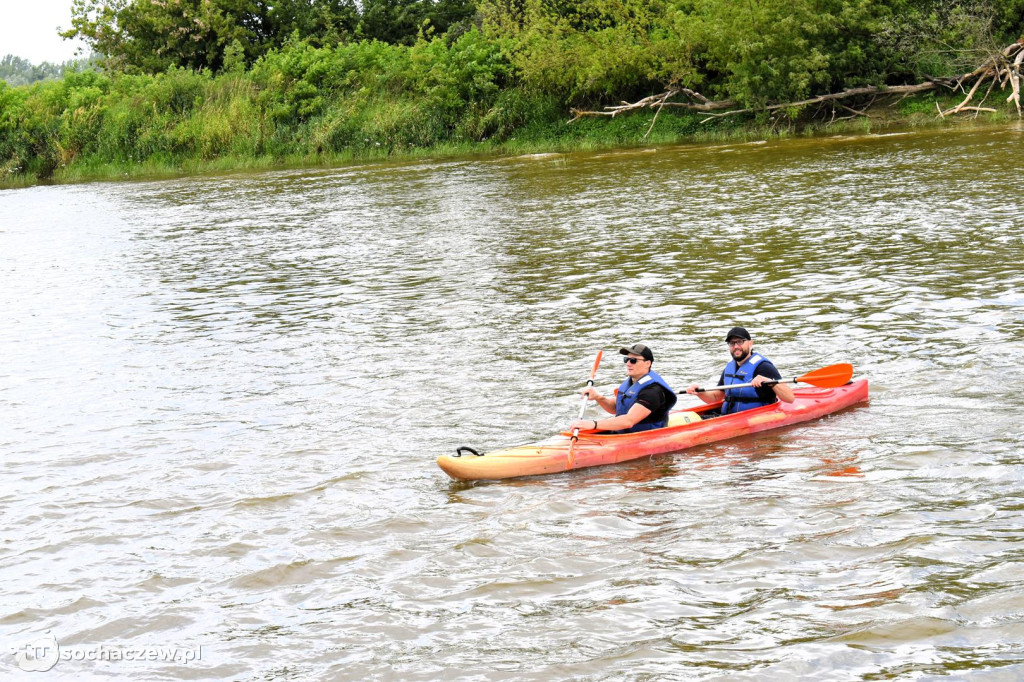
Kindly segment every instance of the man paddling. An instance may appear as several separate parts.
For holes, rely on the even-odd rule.
[[[734,327],[727,334],[726,341],[732,359],[723,371],[719,381],[720,386],[735,384],[752,384],[752,386],[739,389],[697,392],[698,384],[692,384],[686,389],[686,393],[698,396],[703,402],[708,403],[724,400],[721,410],[723,415],[739,412],[776,402],[778,400],[789,403],[794,401],[793,390],[786,384],[781,382],[765,387],[766,382],[781,380],[781,375],[771,361],[759,354],[752,351],[753,342],[749,333],[742,327]]]
[[[616,416],[604,420],[582,419],[572,422],[568,429],[612,431],[619,433],[630,433],[663,427],[667,425],[669,412],[676,402],[676,395],[663,378],[651,369],[654,358],[653,353],[646,345],[638,343],[628,348],[621,348],[619,352],[623,355],[627,373],[627,377],[619,387],[614,398],[603,396],[592,386],[586,388],[582,394],[594,400],[607,412]]]

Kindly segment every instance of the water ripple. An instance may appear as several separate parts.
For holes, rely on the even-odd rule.
[[[31,188],[0,193],[0,298],[9,322],[0,329],[0,441],[6,473],[0,632],[10,648],[52,631],[63,646],[202,645],[202,662],[61,662],[55,670],[66,676],[138,675],[155,679],[751,679],[819,677],[848,680],[949,676],[1014,680],[1022,668],[1023,461],[1015,360],[1024,348],[1022,201],[1016,183],[1024,136],[1013,128],[863,136],[262,173],[155,182]],[[787,376],[844,360],[873,382],[870,404],[803,426],[590,471],[498,483],[452,484],[433,465],[435,455],[465,444],[486,448],[534,440],[564,426],[578,409],[577,391],[598,348],[608,353],[597,383],[609,389],[620,381],[617,345],[641,340],[655,349],[659,371],[677,385],[715,380],[726,358],[720,335],[742,323]]]

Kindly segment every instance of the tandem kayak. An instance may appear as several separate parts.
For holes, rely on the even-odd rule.
[[[795,401],[791,403],[780,402],[725,416],[718,416],[717,409],[722,403],[713,403],[671,412],[668,427],[629,434],[609,434],[596,431],[581,431],[570,458],[571,433],[564,432],[542,441],[481,454],[460,454],[468,448],[460,448],[456,455],[443,455],[437,458],[437,463],[443,471],[456,480],[500,479],[553,473],[621,462],[646,456],[675,452],[703,444],[736,437],[816,419],[868,399],[868,381],[860,379],[835,388],[794,388]]]

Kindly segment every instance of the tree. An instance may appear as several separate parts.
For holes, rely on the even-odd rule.
[[[26,85],[40,81],[58,79],[71,72],[80,71],[90,67],[94,62],[94,58],[71,60],[58,64],[43,62],[37,65],[14,55],[8,54],[0,60],[0,80],[7,82],[11,86]]]
[[[219,71],[223,67],[225,52],[233,43],[242,46],[244,62],[250,64],[271,49],[282,46],[296,32],[312,45],[334,43],[354,35],[358,17],[355,0],[160,0],[74,0],[72,11],[72,28],[60,35],[69,38],[81,38],[106,57],[106,65],[117,70],[157,73],[173,67]],[[232,58],[237,60],[238,53],[232,50]]]
[[[60,67],[47,62],[37,66],[26,60],[8,53],[0,62],[0,80],[6,81],[9,85],[14,86],[28,84],[42,80],[59,77],[60,73]]]
[[[358,38],[373,39],[392,44],[413,44],[422,32],[443,34],[451,28],[467,24],[475,12],[474,0],[363,0],[358,7],[355,0],[73,0],[71,29],[60,34],[67,38],[81,38],[106,57],[106,66],[122,71],[156,73],[174,67],[219,71],[224,68],[226,53],[230,55],[230,67],[236,69],[240,58],[248,66],[271,50],[281,47],[294,37],[316,47],[336,44]],[[242,46],[242,54],[237,51],[232,45]]]
[[[440,35],[445,34],[453,27],[468,20],[475,14],[476,8],[473,0],[363,0],[358,36],[365,39],[373,39],[392,44],[413,44],[423,29]]]

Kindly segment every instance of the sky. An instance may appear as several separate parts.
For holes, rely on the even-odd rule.
[[[71,28],[71,14],[72,0],[0,0],[0,58],[10,53],[36,64],[46,61],[59,63],[76,58],[75,48],[83,48],[83,57],[89,53],[83,42],[65,40],[58,35],[58,26],[64,30]]]

